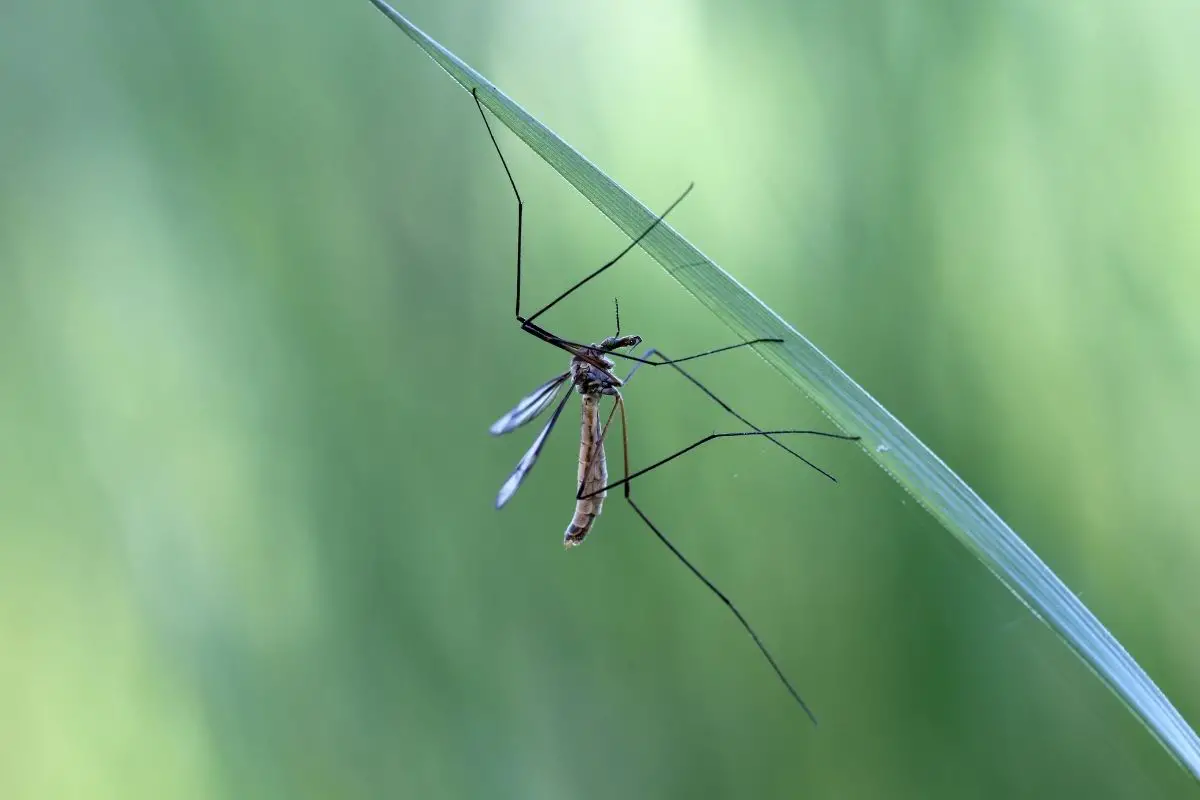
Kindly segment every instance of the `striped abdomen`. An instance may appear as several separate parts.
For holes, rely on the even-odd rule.
[[[608,477],[599,417],[599,395],[583,394],[582,399],[581,438],[577,487],[582,486],[582,495],[589,495],[607,485]],[[573,518],[565,533],[564,545],[570,547],[581,543],[591,529],[595,519],[601,512],[606,493],[602,492],[578,500]]]

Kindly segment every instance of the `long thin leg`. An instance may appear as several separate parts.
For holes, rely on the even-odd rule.
[[[781,343],[785,340],[778,338],[758,338],[723,347],[718,348],[706,351],[678,359],[667,359],[664,355],[664,360],[645,362],[649,363],[653,366],[666,365],[672,365],[736,349],[742,347],[763,343]]]
[[[800,434],[813,435],[836,439],[851,440],[859,438],[811,430],[787,429],[766,431],[761,430],[734,432],[713,433],[666,457],[621,479],[576,499],[584,499],[624,484],[626,485],[635,478],[639,477],[652,471],[711,441],[724,438],[755,436],[764,436],[768,437],[787,434]]]
[[[628,437],[627,420],[623,396],[618,390],[615,396],[616,400],[614,407],[619,407],[621,414],[622,441],[623,459],[623,474],[628,475],[629,471]],[[628,482],[625,482],[624,494],[627,500],[630,498],[630,491]]]
[[[508,179],[518,205],[515,314],[523,329],[546,341],[557,346],[583,347],[584,345],[561,339],[533,324],[534,320],[581,287],[615,264],[646,237],[692,190],[694,183],[689,185],[680,196],[639,235],[615,257],[572,286],[528,318],[521,316],[521,292],[523,225],[523,202],[513,176],[488,120],[477,92],[473,87],[472,94],[488,134]],[[636,359],[616,353],[620,357]]]
[[[680,196],[646,228],[643,232],[634,239],[612,259],[573,285],[549,303],[528,318],[525,322],[531,322],[578,289],[614,265],[625,255],[636,246],[665,219],[668,214],[687,196],[694,187],[694,183],[690,183]]]
[[[624,484],[624,498],[642,520],[681,563],[685,565],[702,583],[726,605],[752,639],[755,644],[792,697],[815,725],[818,721],[813,712],[786,676],[770,652],[746,618],[728,597],[691,562],[662,532],[639,507],[631,497],[630,480],[638,474],[629,475],[628,440],[627,421],[622,396],[618,393],[616,397],[616,405],[621,410],[622,436],[625,479],[613,485]]]
[[[752,423],[723,401],[682,367],[677,366],[679,360],[670,360],[668,356],[659,349],[652,348],[643,353],[644,363],[669,365],[722,408],[754,431],[762,431],[762,429]],[[771,435],[764,434],[767,439],[833,482],[837,482],[836,478]],[[854,441],[862,437],[822,433],[822,436]],[[642,365],[636,363],[623,382],[627,385]],[[645,360],[656,355],[666,360],[656,362]]]
[[[483,120],[485,127],[503,166],[517,201],[518,209],[517,220],[518,224],[517,237],[515,315],[517,319],[523,321],[521,317],[521,281],[522,259],[523,211],[523,203],[513,177],[492,130],[478,96],[477,90],[473,88],[472,95]]]
[[[608,356],[652,366],[670,365],[761,343],[779,343],[785,340],[777,338],[760,338],[706,351],[679,359],[666,359],[655,361],[647,360],[644,353],[642,358],[613,350],[606,352]],[[570,352],[570,348],[581,349],[587,349],[593,346],[565,339],[557,336],[536,325],[526,323],[523,329],[541,339]]]
[[[664,354],[663,360],[655,361],[649,361],[644,353],[642,357],[638,357],[615,351],[608,351],[609,356],[654,366],[672,365],[752,345],[766,343],[780,343],[785,340],[778,338],[759,338],[702,352],[678,359],[666,359]],[[662,355],[661,351],[655,351]]]

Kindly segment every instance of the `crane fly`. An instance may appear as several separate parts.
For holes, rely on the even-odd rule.
[[[637,357],[628,352],[642,343],[641,336],[620,334],[619,305],[616,309],[616,334],[597,343],[583,344],[559,337],[535,322],[537,318],[608,269],[648,236],[693,188],[692,184],[618,255],[583,278],[530,316],[521,315],[523,202],[475,88],[471,93],[517,201],[516,318],[522,331],[570,354],[569,369],[535,388],[489,428],[492,435],[503,435],[520,428],[554,406],[551,416],[499,490],[495,502],[497,510],[506,505],[529,474],[572,395],[571,388],[581,396],[581,434],[575,512],[564,534],[564,545],[569,548],[584,542],[601,511],[608,491],[621,486],[624,499],[664,546],[728,607],[765,658],[784,687],[815,724],[815,716],[742,613],[725,594],[688,559],[634,501],[630,493],[632,481],[716,439],[752,436],[765,438],[832,481],[837,479],[777,439],[779,435],[802,434],[853,441],[861,437],[810,430],[763,430],[735,411],[678,364],[746,346],[782,343],[780,338],[755,339],[673,360],[657,348],[650,348]],[[625,401],[621,391],[643,365],[669,366],[751,430],[713,433],[644,468],[630,473]],[[604,446],[610,425],[618,411],[620,415],[624,478],[609,483]],[[623,380],[616,374],[614,357],[636,362]],[[606,396],[613,397],[613,407],[601,425],[601,400]],[[563,387],[570,387],[556,406],[555,401]]]
[[[639,336],[620,336],[616,335],[582,349],[579,355],[572,356],[569,370],[538,387],[518,403],[516,407],[493,425],[489,431],[494,435],[502,435],[527,422],[551,404],[560,387],[570,384],[581,396],[581,430],[576,511],[564,535],[564,546],[570,547],[581,543],[590,531],[595,519],[600,514],[609,486],[604,441],[613,414],[619,408],[624,416],[623,398],[618,389],[625,383],[612,372],[616,365],[606,354],[620,348],[632,348],[642,343]],[[502,507],[511,497],[532,467],[554,423],[570,396],[568,392],[530,449],[501,489],[496,499],[496,508]],[[600,399],[607,395],[615,398],[613,410],[602,427],[600,423]]]

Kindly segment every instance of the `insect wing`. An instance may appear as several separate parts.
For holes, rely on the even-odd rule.
[[[512,497],[534,465],[553,427],[557,421],[571,395],[567,394],[556,408],[546,425],[538,435],[527,452],[522,457],[514,471],[506,480],[502,486],[496,498],[495,506],[498,510]]]
[[[514,408],[493,424],[489,429],[490,433],[495,436],[506,434],[527,423],[539,415],[551,404],[559,389],[570,373],[563,373],[541,385],[519,401]]]

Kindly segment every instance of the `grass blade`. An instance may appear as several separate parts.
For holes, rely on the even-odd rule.
[[[784,344],[755,350],[818,404],[842,430],[862,436],[865,451],[996,575],[1019,599],[1056,632],[1115,693],[1184,769],[1200,780],[1200,739],[1149,677],[1104,626],[986,503],[901,423],[796,330],[664,222],[642,240],[641,245],[673,277],[742,338],[783,338]],[[481,103],[631,238],[644,231],[656,215],[484,78],[381,0],[370,0],[467,91],[477,87]]]

